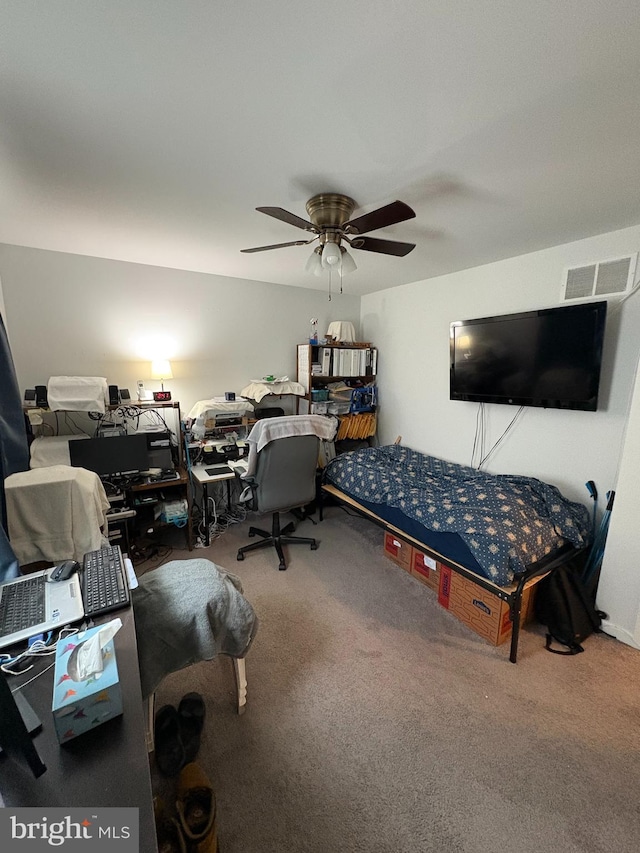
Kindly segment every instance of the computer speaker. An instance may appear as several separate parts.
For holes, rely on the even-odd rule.
[[[117,385],[108,385],[109,401],[109,405],[119,405],[120,401],[119,390]]]
[[[47,386],[43,385],[35,385],[36,399],[36,405],[39,407],[47,407],[48,405]]]

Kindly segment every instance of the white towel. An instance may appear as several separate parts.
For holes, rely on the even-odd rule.
[[[74,559],[81,563],[85,553],[108,545],[101,531],[107,531],[106,511],[110,505],[102,484],[97,474],[84,469],[61,465],[54,465],[13,474],[5,479],[6,504],[10,543],[21,565],[43,560],[55,562],[65,559]]]
[[[210,412],[216,414],[233,413],[237,412],[249,415],[254,412],[254,406],[252,402],[238,396],[235,401],[229,401],[212,398],[208,400],[203,400],[196,402],[188,414],[187,419],[194,420],[202,415],[206,415]]]
[[[294,415],[288,416],[262,419],[256,422],[248,436],[247,441],[249,445],[248,468],[245,477],[252,476],[255,472],[257,461],[257,455],[261,449],[274,440],[297,435],[315,435],[324,440],[333,440],[337,430],[338,422],[336,418],[317,415]]]
[[[108,388],[107,379],[103,377],[79,376],[53,376],[49,378],[47,394],[49,409],[53,411],[76,411],[105,413],[108,400]]]
[[[242,396],[260,402],[265,396],[272,395],[278,396],[283,395],[292,395],[305,396],[305,389],[300,383],[292,381],[277,381],[268,383],[252,382],[241,391]]]
[[[356,341],[356,337],[355,328],[352,322],[348,321],[334,321],[329,324],[326,335],[334,337],[338,342],[352,342]]]
[[[69,441],[79,439],[88,439],[89,435],[79,434],[74,435],[52,436],[43,436],[35,438],[30,447],[30,468],[48,467],[54,465],[71,465],[69,447]]]

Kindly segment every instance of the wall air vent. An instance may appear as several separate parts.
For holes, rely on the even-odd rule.
[[[571,302],[585,300],[603,299],[620,297],[629,292],[633,285],[638,253],[633,255],[595,263],[566,270],[562,285],[561,302]]]

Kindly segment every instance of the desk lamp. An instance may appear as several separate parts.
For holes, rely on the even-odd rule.
[[[154,391],[153,396],[155,401],[171,401],[171,392],[164,389],[164,379],[172,379],[173,377],[171,366],[169,361],[165,359],[152,360],[151,367],[151,375],[152,379],[161,380],[161,391]]]

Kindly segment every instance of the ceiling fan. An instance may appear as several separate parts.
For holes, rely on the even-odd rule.
[[[335,193],[319,193],[305,203],[310,222],[280,207],[259,207],[255,210],[314,234],[309,240],[300,240],[240,250],[246,254],[291,246],[306,245],[318,240],[319,244],[307,262],[307,271],[320,275],[323,269],[339,269],[342,274],[356,269],[355,263],[342,243],[346,243],[350,248],[403,257],[415,248],[415,244],[375,238],[361,235],[416,217],[413,209],[401,201],[396,201],[354,219],[349,219],[356,207],[355,201],[346,195]]]

